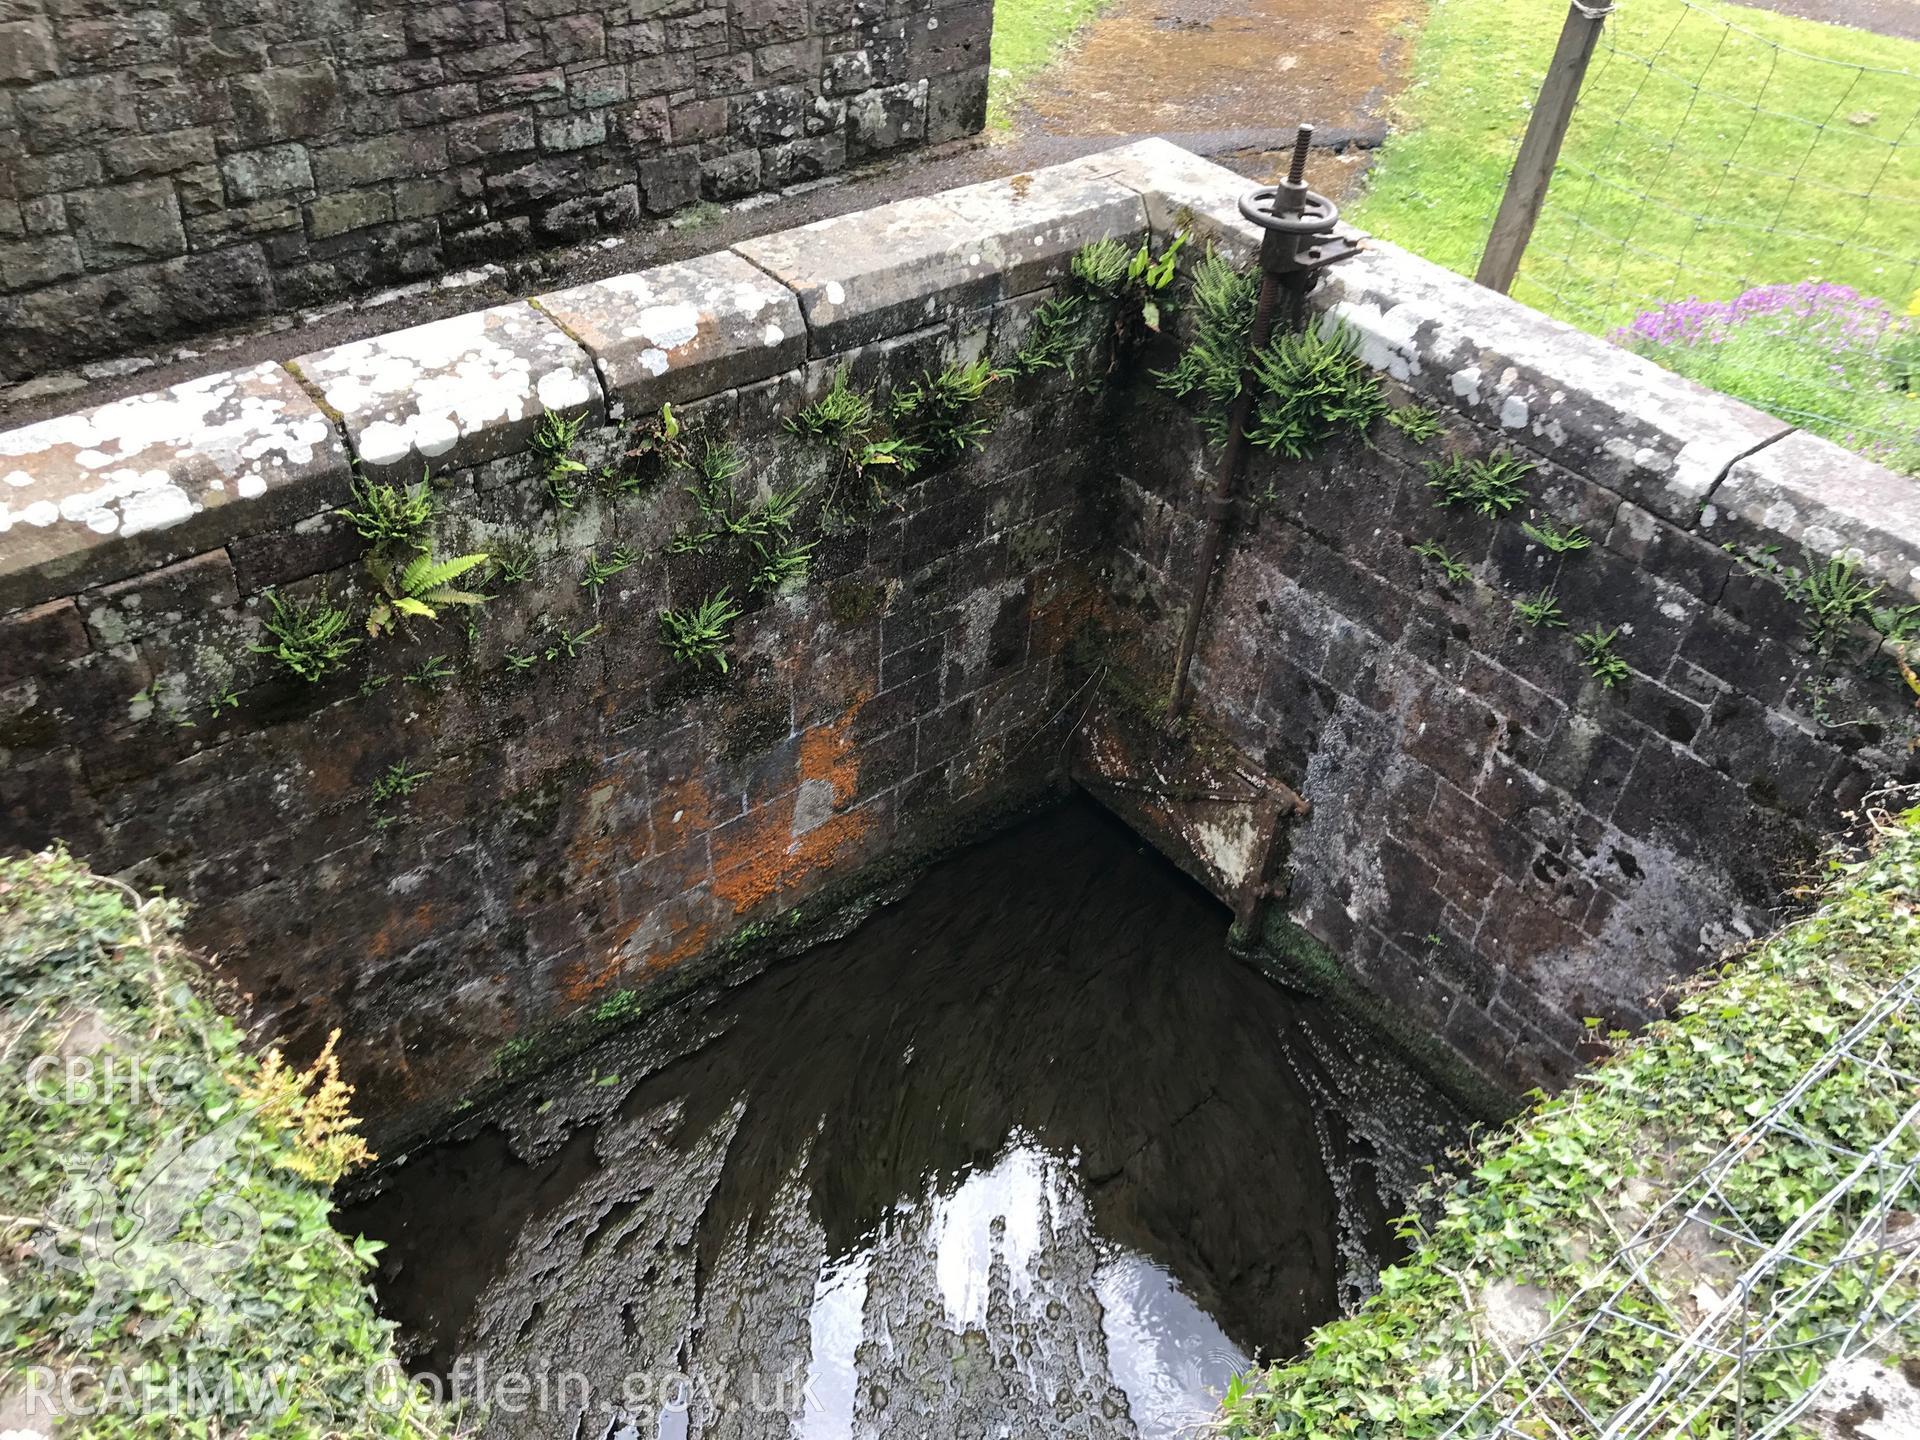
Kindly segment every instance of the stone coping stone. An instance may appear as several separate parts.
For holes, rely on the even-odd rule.
[[[1359,332],[1363,357],[1426,398],[1514,435],[1515,440],[1617,491],[1668,520],[1691,527],[1707,498],[1737,460],[1791,432],[1790,425],[1661,369],[1652,362],[1540,313],[1386,242],[1346,230],[1364,243],[1361,254],[1326,271],[1313,302]],[[1253,182],[1161,140],[1147,140],[1072,162],[1070,166],[1139,189],[1156,231],[1168,233],[1183,226],[1236,262],[1253,262],[1262,232],[1239,215],[1238,204]]]
[[[1152,230],[1164,239],[1185,227],[1200,246],[1212,245],[1223,257],[1248,265],[1256,259],[1263,232],[1239,215],[1238,200],[1255,183],[1165,140],[1153,138],[1087,156],[1041,173],[1069,172],[1124,186],[1140,196]]]
[[[821,221],[700,258],[320,351],[289,364],[212,375],[0,435],[0,608],[18,610],[138,573],[331,509],[345,495],[351,452],[371,478],[405,480],[520,453],[550,410],[606,420],[611,406],[634,413],[755,383],[838,353],[912,333],[1063,279],[1075,250],[1105,236],[1133,243],[1150,224],[1163,238],[1182,226],[1242,262],[1253,258],[1259,234],[1236,210],[1247,180],[1163,141],[1147,140],[1044,170]],[[1363,254],[1328,273],[1314,303],[1359,332],[1363,356],[1425,398],[1488,424],[1664,518],[1717,539],[1857,556],[1881,582],[1920,595],[1920,507],[1911,482],[1385,243],[1367,239]]]
[[[940,197],[967,225],[986,264],[1000,273],[1003,297],[1023,295],[1049,287],[1067,276],[1074,254],[1089,243],[1115,238],[1134,249],[1150,231],[1145,205],[1136,190],[1110,179],[1060,166],[950,190]]]
[[[1043,288],[1066,276],[1073,253],[1090,242],[1109,237],[1137,241],[1148,229],[1144,206],[1130,188],[1065,166],[899,202],[738,243],[733,250],[790,287],[798,297],[810,331],[811,355],[820,357],[937,324],[1005,298]]]
[[[1316,294],[1315,303],[1359,333],[1362,357],[1422,396],[1512,435],[1514,440],[1682,527],[1694,526],[1707,499],[1737,460],[1791,432],[1790,424],[1673,374],[1598,337],[1591,336],[1385,242],[1369,239],[1360,255],[1335,267]]]
[[[239,371],[220,372],[0,434],[0,611],[21,608],[136,574],[224,544],[227,540],[307,517],[346,499],[350,463],[335,427],[292,375],[270,363]]]
[[[546,413],[588,414],[592,425],[605,419],[605,399],[591,358],[560,326],[529,304],[516,303],[461,315],[302,356],[291,364],[343,425],[363,473],[375,480],[411,482],[429,472],[465,468],[524,451]]]
[[[1782,564],[1805,565],[1807,557],[1851,556],[1865,575],[1909,600],[1920,600],[1920,480],[1901,476],[1816,435],[1798,431],[1735,463],[1701,516],[1701,533],[1714,540],[1754,547],[1780,545]]]
[[[798,367],[806,360],[807,336],[800,305],[791,291],[737,254],[722,251],[693,260],[617,276],[539,297],[535,303],[585,347],[597,365],[612,407],[621,415],[638,415],[772,377]]]

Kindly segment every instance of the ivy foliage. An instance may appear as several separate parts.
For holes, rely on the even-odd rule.
[[[1501,1410],[1536,1383],[1556,1398],[1521,1422],[1523,1434],[1580,1428],[1534,1359],[1510,1372],[1498,1341],[1477,1321],[1479,1299],[1498,1281],[1532,1284],[1548,1295],[1551,1327],[1582,1325],[1619,1278],[1604,1267],[1648,1215],[1771,1108],[1920,956],[1920,807],[1884,820],[1866,858],[1834,859],[1820,909],[1694,984],[1671,1018],[1653,1025],[1576,1084],[1477,1146],[1457,1179],[1435,1186],[1423,1218],[1400,1222],[1416,1253],[1382,1273],[1379,1292],[1355,1314],[1316,1331],[1307,1354],[1233,1386],[1218,1425],[1224,1436],[1328,1440],[1423,1440],[1459,1422],[1484,1386],[1495,1391],[1460,1433],[1487,1434]],[[1762,1247],[1776,1241],[1854,1167],[1807,1136],[1864,1152],[1917,1098],[1883,1073],[1855,1063],[1832,1068],[1794,1109],[1802,1135],[1769,1132],[1722,1175],[1721,1188]],[[1815,1291],[1793,1334],[1807,1346],[1751,1355],[1741,1383],[1721,1388],[1683,1433],[1704,1438],[1750,1432],[1809,1386],[1854,1322],[1884,1323],[1914,1302],[1912,1279],[1876,1295],[1861,1274],[1843,1273]],[[1653,1327],[1704,1303],[1699,1267],[1653,1272],[1670,1312],[1662,1319],[1652,1298],[1635,1291],[1619,1320],[1601,1315],[1566,1375],[1591,1413],[1604,1418],[1639,1394],[1672,1347]],[[1879,1180],[1860,1181],[1854,1207],[1813,1226],[1796,1251],[1817,1262],[1838,1252]],[[1901,1013],[1883,1026],[1877,1060],[1909,1074],[1920,1064],[1920,1022]],[[1750,1314],[1760,1318],[1781,1288],[1810,1273],[1792,1264],[1754,1291]],[[1913,1353],[1912,1313],[1887,1341],[1893,1354]],[[1741,1271],[1753,1252],[1703,1262],[1714,1275]]]
[[[367,1286],[377,1245],[345,1239],[331,1226],[330,1184],[365,1158],[329,1048],[308,1072],[245,1053],[240,1032],[190,983],[195,967],[173,939],[179,907],[96,876],[59,849],[0,861],[0,1233],[0,1391],[53,1393],[74,1402],[58,1433],[86,1437],[434,1437],[451,1433],[451,1419],[406,1384],[394,1358],[390,1323],[377,1317]]]

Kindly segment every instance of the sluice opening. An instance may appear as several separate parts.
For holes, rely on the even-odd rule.
[[[1465,1124],[1451,1104],[1363,1029],[1227,953],[1227,912],[1105,812],[1081,799],[940,864],[859,928],[751,980],[645,1019],[511,1093],[390,1173],[384,1189],[343,1212],[341,1227],[387,1242],[377,1288],[419,1371],[488,1408],[487,1436],[1014,1435],[1054,1427],[1093,1437],[1189,1434],[1251,1359],[1295,1352],[1312,1327],[1359,1301],[1396,1245],[1388,1222]]]

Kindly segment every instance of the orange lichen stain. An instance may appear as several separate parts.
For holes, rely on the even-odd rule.
[[[614,930],[609,946],[596,958],[586,957],[567,966],[559,978],[560,991],[570,1004],[580,1005],[609,990],[618,980],[634,980],[670,969],[703,953],[715,939],[712,922],[690,914],[671,915],[672,901],[654,913],[625,922]]]
[[[374,959],[387,959],[424,941],[437,931],[442,924],[441,907],[432,902],[422,902],[408,914],[380,927],[367,942],[367,954]]]
[[[815,872],[826,868],[865,834],[871,821],[862,812],[840,810],[856,796],[860,763],[852,733],[853,723],[867,697],[863,695],[836,720],[810,729],[802,736],[796,763],[796,788],[761,807],[723,837],[713,836],[714,892],[732,905],[736,915],[750,911]]]
[[[567,1001],[573,1004],[584,1003],[612,985],[619,976],[623,965],[623,958],[617,951],[595,958],[585,957],[566,966],[562,971],[558,980],[560,991]]]
[[[670,943],[647,954],[644,958],[644,967],[651,972],[659,972],[671,969],[684,961],[697,957],[708,947],[713,937],[713,928],[710,922],[689,922],[670,928]]]

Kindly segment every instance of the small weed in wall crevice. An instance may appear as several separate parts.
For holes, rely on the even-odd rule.
[[[1435,540],[1430,539],[1414,544],[1410,548],[1415,555],[1435,565],[1450,583],[1458,584],[1468,582],[1472,577],[1472,570],[1469,565],[1459,560]]]
[[[1160,332],[1169,313],[1179,257],[1189,237],[1184,230],[1156,255],[1148,238],[1135,250],[1110,237],[1083,247],[1070,261],[1068,276],[1054,296],[1037,306],[1023,343],[1007,371],[1023,377],[1061,370],[1074,383],[1093,393],[1126,376],[1147,337]]]
[[[583,576],[580,582],[581,587],[596,593],[612,578],[630,569],[640,558],[639,553],[628,546],[615,546],[606,560],[599,559],[596,551],[590,550],[586,556]]]
[[[1442,427],[1438,414],[1434,409],[1422,404],[1410,404],[1390,408],[1385,417],[1386,423],[1415,444],[1428,444],[1441,433]]]
[[[477,607],[489,599],[485,594],[456,587],[453,582],[488,562],[488,553],[480,552],[439,559],[427,550],[419,550],[401,561],[377,547],[366,555],[365,567],[377,590],[365,621],[368,634],[376,637],[394,631],[408,617],[434,620],[448,606]]]
[[[1443,508],[1466,508],[1486,518],[1497,518],[1516,508],[1529,497],[1524,482],[1537,466],[1505,449],[1485,458],[1472,459],[1456,454],[1427,464],[1428,488],[1434,492],[1435,503]]]
[[[574,451],[589,417],[586,411],[570,417],[560,411],[545,411],[529,443],[530,449],[544,464],[548,496],[555,506],[563,510],[573,510],[580,502],[590,468],[575,456]]]
[[[1516,612],[1527,625],[1533,628],[1566,629],[1567,622],[1556,597],[1551,589],[1547,588],[1530,597],[1524,597],[1513,602]]]
[[[1574,636],[1574,641],[1592,677],[1605,689],[1611,690],[1626,680],[1631,672],[1626,662],[1613,648],[1619,633],[1618,627],[1609,630],[1596,624],[1591,630]]]
[[[1217,447],[1225,444],[1232,406],[1239,397],[1251,357],[1249,343],[1260,284],[1251,271],[1235,266],[1209,249],[1193,270],[1187,294],[1193,313],[1193,337],[1171,369],[1153,374],[1159,389],[1191,405],[1210,444]]]
[[[1247,434],[1248,443],[1298,461],[1314,457],[1342,431],[1362,436],[1389,410],[1379,375],[1359,357],[1355,334],[1341,324],[1281,336],[1253,357],[1252,377],[1257,390],[1254,412]]]
[[[731,668],[727,653],[733,623],[742,613],[724,587],[695,606],[680,610],[670,608],[662,611],[659,618],[662,641],[675,661],[696,668],[710,667],[724,674]]]
[[[272,643],[252,646],[253,652],[269,655],[294,676],[314,683],[341,669],[360,640],[351,631],[351,614],[324,594],[312,596],[288,596],[272,588],[266,592],[267,613],[264,624]]]
[[[1803,641],[1819,672],[1802,683],[1813,716],[1825,729],[1875,728],[1881,719],[1876,713],[1848,718],[1835,713],[1834,704],[1846,676],[1870,677],[1884,669],[1887,679],[1920,697],[1920,676],[1908,652],[1920,635],[1920,605],[1878,605],[1884,589],[1861,576],[1858,562],[1850,556],[1835,556],[1820,564],[1808,553],[1803,567],[1780,562],[1777,544],[1743,551],[1729,542],[1724,547],[1748,573],[1772,578],[1800,609]]]
[[[994,427],[992,421],[979,410],[990,388],[1006,376],[994,368],[990,358],[983,356],[973,363],[949,365],[937,374],[927,374],[893,392],[888,405],[889,417],[896,431],[918,445],[933,462],[952,459],[981,446]]]
[[[1302,332],[1278,335],[1255,353],[1250,344],[1259,286],[1257,276],[1209,251],[1194,268],[1187,296],[1194,313],[1191,339],[1172,368],[1154,373],[1157,386],[1192,407],[1210,445],[1226,443],[1233,407],[1250,381],[1256,398],[1247,437],[1251,444],[1297,461],[1313,457],[1342,432],[1363,436],[1384,416],[1418,440],[1439,433],[1437,416],[1416,407],[1390,408],[1380,376],[1359,356],[1356,336],[1344,324],[1316,323]]]
[[[884,404],[850,387],[845,370],[837,371],[828,392],[783,422],[790,432],[833,446],[821,510],[832,522],[845,525],[861,524],[895,501],[905,482],[931,467],[952,462],[984,444],[995,424],[984,408],[992,387],[1008,377],[984,357],[972,362],[956,362],[896,389]]]
[[[1582,552],[1591,548],[1592,540],[1579,525],[1563,527],[1548,523],[1537,526],[1529,521],[1522,521],[1521,528],[1525,535],[1550,553],[1561,556]]]
[[[407,760],[391,764],[387,771],[374,782],[369,793],[369,803],[375,813],[374,824],[376,829],[386,829],[407,818],[407,802],[415,789],[432,776],[432,771],[413,768]]]
[[[404,547],[418,545],[435,517],[437,508],[431,489],[430,475],[421,481],[404,487],[368,482],[361,476],[354,477],[351,487],[353,503],[335,512],[355,528],[359,535],[375,547]]]

